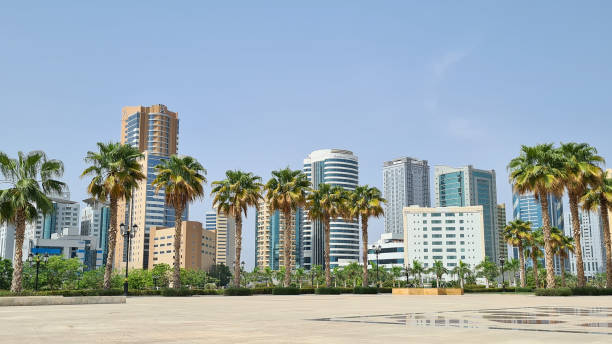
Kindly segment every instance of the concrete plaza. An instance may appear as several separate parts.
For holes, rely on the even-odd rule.
[[[545,343],[612,343],[612,297],[538,297],[531,295],[468,294],[461,296],[347,295],[324,295],[231,297],[213,296],[179,298],[157,297],[129,297],[126,304],[105,304],[87,305],[0,307],[0,343],[285,343]]]

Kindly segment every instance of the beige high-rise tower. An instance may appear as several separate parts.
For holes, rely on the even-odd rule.
[[[276,271],[283,266],[285,261],[284,248],[284,233],[286,226],[284,215],[277,211],[273,212],[269,212],[268,204],[263,200],[259,200],[259,209],[256,215],[256,266],[262,268],[269,267]],[[299,234],[299,222],[297,228],[295,219],[300,216],[300,211],[298,214],[292,218],[292,223],[293,234],[291,242],[291,264],[292,270],[296,265],[296,257],[300,257],[297,249]]]
[[[178,129],[179,125],[178,114],[169,110],[165,105],[158,104],[150,106],[129,106],[122,108],[121,143],[136,147],[144,154],[144,158],[140,161],[143,173],[148,177],[144,180],[140,181],[130,202],[120,202],[118,209],[118,224],[137,225],[138,228],[131,242],[129,256],[123,238],[118,231],[114,260],[114,269],[123,269],[127,258],[130,268],[136,268],[145,269],[149,268],[149,235],[151,227],[173,227],[175,222],[174,209],[166,206],[163,191],[156,193],[154,188],[151,184],[156,176],[155,167],[162,161],[177,153],[178,147]],[[185,221],[188,216],[188,208],[182,216]]]
[[[216,264],[223,264],[227,266],[231,269],[235,261],[235,251],[236,227],[234,219],[232,217],[228,217],[223,214],[217,214],[215,227],[216,233],[216,259],[215,257]]]

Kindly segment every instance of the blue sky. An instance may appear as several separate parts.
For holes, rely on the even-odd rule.
[[[271,170],[284,167],[301,168],[303,158],[313,150],[323,148],[348,148],[360,157],[360,182],[382,187],[382,162],[405,155],[429,160],[430,164],[469,165],[498,172],[498,202],[512,203],[505,166],[523,144],[568,141],[586,141],[597,147],[602,155],[612,161],[612,144],[609,137],[612,126],[612,40],[611,1],[507,1],[422,2],[410,1],[310,1],[301,3],[284,1],[182,2],[106,2],[96,7],[85,3],[49,2],[0,3],[0,89],[1,119],[0,150],[11,154],[40,148],[66,164],[65,181],[69,184],[73,199],[84,200],[86,182],[78,177],[85,166],[81,158],[100,141],[119,140],[121,106],[162,103],[178,113],[181,121],[179,151],[198,158],[208,170],[209,181],[221,179],[226,169],[247,169],[267,179]],[[254,252],[254,221],[252,213],[244,227],[245,262],[252,267]],[[209,197],[191,207],[191,219],[201,221],[211,202]],[[371,224],[372,241],[383,231],[382,220]]]

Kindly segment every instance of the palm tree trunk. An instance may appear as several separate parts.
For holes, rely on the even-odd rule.
[[[181,250],[182,222],[183,206],[178,206],[180,207],[175,208],[175,222],[174,247],[174,262],[173,266],[172,287],[175,288],[180,288],[181,284],[180,277],[181,256],[180,258]]]
[[[519,252],[520,270],[520,283],[523,288],[526,286],[526,278],[525,265],[524,250],[522,245],[521,243],[518,247]]]
[[[363,271],[363,276],[362,287],[368,287],[368,248],[367,250],[368,242],[368,216],[362,216],[362,249]]]
[[[326,287],[330,287],[331,285],[330,262],[330,242],[329,244],[330,238],[330,219],[326,217],[325,222],[325,246],[324,250],[325,270],[325,277]]]
[[[532,247],[531,250],[531,257],[533,265],[533,271],[535,287],[537,288],[541,287],[539,286],[538,271],[538,266],[536,254],[536,251],[534,247]]]
[[[565,266],[564,261],[565,263],[565,257],[561,255],[560,254],[561,270],[561,279],[562,287],[564,287],[566,286],[565,277]]]
[[[111,280],[112,276],[113,266],[116,244],[117,230],[117,214],[118,200],[112,196],[110,199],[110,226],[108,232],[108,248],[107,259],[105,267],[103,286],[104,289],[110,289],[111,285]]]
[[[612,288],[612,243],[610,231],[610,226],[608,216],[608,202],[602,195],[600,198],[600,209],[603,225],[604,239],[604,243],[606,251],[606,288]],[[579,246],[575,244],[576,248]]]
[[[550,225],[550,216],[548,212],[548,199],[546,194],[539,196],[541,205],[543,223],[542,229],[543,233],[545,253],[546,283],[546,288],[555,288],[556,286],[554,271],[553,247],[552,243]]]
[[[283,213],[285,222],[284,235],[284,263],[285,269],[284,284],[285,288],[290,286],[291,276],[291,250],[292,228],[291,224],[292,220],[291,215],[291,210]]]
[[[235,251],[234,274],[234,287],[240,287],[240,266],[241,252],[242,230],[242,219],[240,215],[235,217],[236,228],[235,239]]]
[[[575,246],[576,267],[577,277],[577,283],[578,287],[583,287],[586,285],[586,281],[584,273],[584,266],[582,254],[580,221],[578,207],[578,196],[573,192],[569,194],[569,202],[572,221],[572,225],[573,235]]]
[[[16,216],[15,243],[15,252],[13,262],[13,270],[11,288],[11,292],[21,292],[22,288],[23,260],[23,246],[26,222],[26,218],[24,210],[18,209]]]

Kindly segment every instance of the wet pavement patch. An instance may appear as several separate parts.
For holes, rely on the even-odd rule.
[[[483,328],[495,330],[506,330],[592,334],[603,334],[612,335],[612,307],[551,307],[528,307],[451,311],[426,313],[384,314],[312,319],[318,321],[344,322],[392,325],[409,327],[464,328]]]

